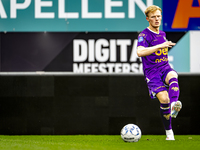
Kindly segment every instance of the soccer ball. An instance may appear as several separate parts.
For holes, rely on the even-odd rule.
[[[121,131],[121,135],[122,139],[126,142],[138,142],[141,137],[142,134],[140,129],[137,125],[133,124],[128,124],[124,126]]]

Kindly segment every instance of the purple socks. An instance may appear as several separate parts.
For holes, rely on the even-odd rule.
[[[169,89],[168,93],[170,101],[170,103],[166,104],[162,104],[161,102],[160,107],[160,112],[162,120],[162,121],[164,125],[165,130],[169,130],[172,129],[171,122],[171,110],[170,106],[172,102],[176,102],[178,100],[179,96],[179,90],[178,79],[176,78],[171,78],[169,81]]]
[[[170,103],[166,104],[160,104],[160,112],[163,124],[164,124],[165,130],[169,130],[172,129],[171,122],[171,114]]]
[[[176,78],[171,78],[169,81],[169,89],[168,93],[169,95],[170,103],[175,102],[178,100],[179,96],[179,90],[178,79]]]

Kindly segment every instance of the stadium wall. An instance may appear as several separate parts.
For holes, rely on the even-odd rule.
[[[48,74],[38,75],[30,74],[26,75],[20,74],[17,75],[11,74],[0,75],[0,135],[63,135],[86,134],[119,134],[122,127],[128,123],[136,123],[141,129],[143,134],[165,134],[163,128],[160,117],[158,100],[151,100],[148,95],[148,91],[144,79],[143,75],[137,74],[115,74],[93,75],[84,74],[80,75],[68,74]],[[178,117],[173,120],[173,127],[175,134],[200,134],[199,125],[200,127],[199,118],[200,113],[198,109],[200,105],[199,96],[199,92],[200,76],[193,74],[179,74],[180,90],[181,90],[180,99],[183,104],[183,108]]]

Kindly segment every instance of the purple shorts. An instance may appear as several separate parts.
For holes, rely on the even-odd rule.
[[[155,99],[156,98],[156,94],[162,91],[168,91],[168,86],[165,82],[166,77],[167,75],[170,71],[174,71],[177,72],[174,69],[170,68],[167,69],[157,75],[150,79],[148,79],[146,78],[147,85],[149,90],[149,94],[151,98],[151,99]]]

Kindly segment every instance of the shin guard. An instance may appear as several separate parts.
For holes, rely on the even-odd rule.
[[[169,81],[169,89],[168,93],[169,95],[170,103],[175,102],[178,100],[179,96],[179,90],[178,79],[176,78],[171,78]]]

